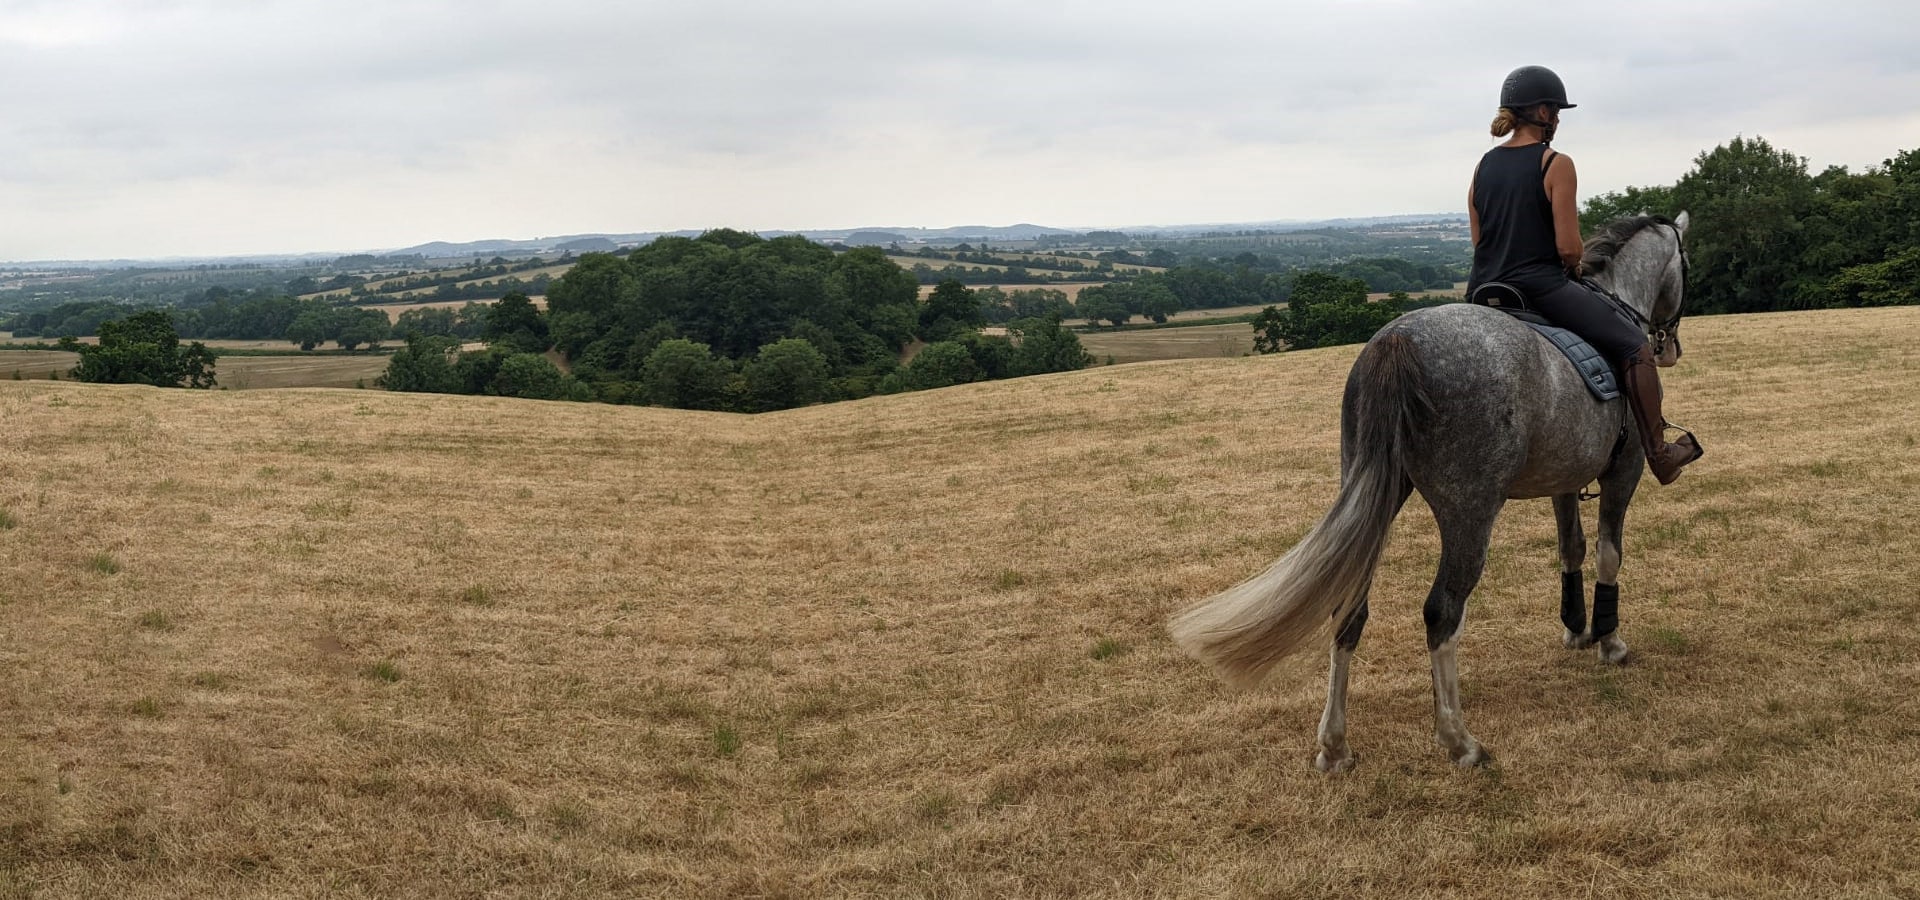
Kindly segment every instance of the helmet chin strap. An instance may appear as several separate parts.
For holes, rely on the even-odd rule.
[[[1518,113],[1517,117],[1526,124],[1542,129],[1543,135],[1542,144],[1550,146],[1557,130],[1557,122],[1536,120],[1530,111],[1522,113]]]

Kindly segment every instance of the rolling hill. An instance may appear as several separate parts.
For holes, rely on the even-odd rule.
[[[1637,657],[1623,669],[1560,648],[1552,511],[1540,500],[1508,507],[1470,613],[1462,654],[1466,715],[1498,760],[1491,770],[1457,773],[1434,745],[1421,615],[1438,542],[1417,501],[1394,528],[1356,668],[1351,713],[1359,770],[1329,779],[1310,768],[1325,659],[1292,659],[1264,690],[1232,693],[1172,649],[1165,616],[1263,567],[1316,522],[1336,489],[1338,393],[1356,348],[1104,368],[746,417],[639,408],[329,390],[216,392],[0,381],[10,440],[0,445],[0,896],[1215,896],[1902,895],[1920,890],[1920,663],[1911,649],[1920,556],[1908,502],[1920,480],[1920,399],[1913,391],[1920,308],[1708,318],[1685,324],[1687,356],[1668,378],[1669,414],[1700,432],[1709,455],[1670,489],[1645,482],[1628,522],[1621,628]]]

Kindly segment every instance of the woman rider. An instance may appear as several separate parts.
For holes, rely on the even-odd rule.
[[[1563,109],[1571,108],[1561,79],[1547,67],[1529,66],[1514,70],[1503,84],[1499,113],[1492,123],[1492,135],[1509,139],[1486,153],[1477,169],[1468,195],[1474,256],[1468,288],[1470,298],[1480,285],[1495,281],[1519,288],[1533,308],[1554,324],[1582,336],[1619,369],[1650,468],[1661,485],[1678,479],[1681,468],[1703,453],[1689,435],[1674,443],[1666,442],[1658,373],[1647,335],[1615,309],[1610,301],[1577,281],[1583,249],[1575,202],[1576,176],[1573,159],[1549,149]]]

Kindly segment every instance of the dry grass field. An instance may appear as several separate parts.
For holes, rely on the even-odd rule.
[[[305,387],[331,387],[352,388],[361,383],[370,384],[385,371],[389,357],[383,354],[329,355],[250,356],[227,356],[217,359],[215,368],[218,385],[229,390],[242,390]],[[0,379],[47,379],[56,371],[63,380],[78,361],[77,354],[54,351],[0,351]],[[270,347],[287,350],[286,342],[273,342]],[[211,344],[250,342],[207,342]]]
[[[1162,360],[1244,356],[1253,350],[1254,331],[1248,323],[1218,325],[1086,332],[1078,335],[1083,346],[1099,361],[1103,362],[1110,358],[1116,363]]]
[[[1265,566],[1316,522],[1335,492],[1338,392],[1355,348],[1106,368],[748,417],[588,405],[340,391],[200,392],[0,380],[0,897],[1424,897],[1913,896],[1920,891],[1920,538],[1909,522],[1920,475],[1920,309],[1712,318],[1686,324],[1687,357],[1668,377],[1671,415],[1699,431],[1710,453],[1672,488],[1646,483],[1629,519],[1621,628],[1637,656],[1621,669],[1560,648],[1551,512],[1543,500],[1510,506],[1472,604],[1462,654],[1466,715],[1497,764],[1456,772],[1434,744],[1420,607],[1438,547],[1417,500],[1394,529],[1356,669],[1350,720],[1360,768],[1331,779],[1311,769],[1325,658],[1291,660],[1263,690],[1231,692],[1169,647],[1166,615]]]

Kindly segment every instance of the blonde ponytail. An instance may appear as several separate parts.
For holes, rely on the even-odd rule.
[[[1511,109],[1502,106],[1491,124],[1491,135],[1496,138],[1505,137],[1513,132],[1519,123],[1519,119]]]

